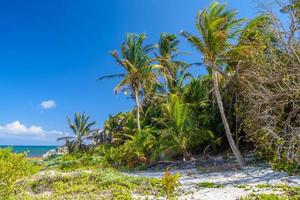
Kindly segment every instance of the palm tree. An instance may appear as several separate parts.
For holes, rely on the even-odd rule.
[[[57,139],[58,141],[63,140],[65,140],[69,147],[73,147],[72,148],[68,150],[73,150],[82,149],[84,146],[84,140],[87,139],[94,130],[91,128],[97,123],[94,121],[90,122],[90,118],[84,113],[80,114],[81,113],[76,113],[75,112],[74,119],[73,123],[69,117],[67,119],[69,126],[69,127],[72,131],[72,133],[76,136],[72,136],[62,137]]]
[[[167,116],[168,120],[166,127],[168,127],[166,131],[163,131],[163,137],[165,137],[169,138],[168,141],[172,141],[172,145],[167,145],[168,147],[166,148],[178,148],[182,154],[183,156],[183,160],[186,161],[189,157],[188,146],[191,135],[193,131],[192,128],[193,124],[190,117],[190,109],[187,107],[182,103],[177,95],[171,95],[170,94],[168,103],[164,105],[164,112]]]
[[[186,63],[179,61],[174,60],[177,56],[181,54],[178,50],[178,47],[179,41],[176,35],[174,34],[161,33],[158,45],[158,53],[154,52],[155,56],[155,61],[158,61],[158,65],[156,65],[156,68],[158,68],[161,75],[163,76],[165,85],[165,93],[168,94],[168,92],[174,92],[178,86],[180,86],[182,76],[190,76],[190,74],[185,71],[187,67],[190,67]]]
[[[199,37],[184,31],[181,34],[198,50],[203,54],[204,61],[208,69],[209,73],[212,77],[214,88],[214,92],[219,110],[225,130],[226,135],[230,146],[232,150],[240,165],[240,166],[244,166],[246,164],[240,152],[235,143],[227,120],[224,109],[222,98],[219,87],[219,83],[220,75],[223,75],[226,79],[230,76],[220,67],[221,57],[227,52],[230,46],[229,41],[233,37],[236,32],[236,28],[244,19],[236,19],[237,12],[234,10],[225,10],[225,4],[219,4],[218,2],[214,2],[209,8],[199,12],[196,19],[196,26],[199,33]]]
[[[149,51],[150,51],[155,47],[152,45],[143,46],[143,43],[146,37],[145,34],[138,35],[136,34],[127,34],[126,40],[121,46],[121,58],[115,50],[110,54],[115,58],[117,62],[125,71],[125,73],[105,76],[100,77],[99,80],[110,78],[121,77],[123,78],[119,84],[114,88],[116,94],[120,91],[125,91],[130,93],[135,100],[136,104],[136,113],[137,125],[139,132],[141,129],[140,117],[141,107],[141,96],[144,91],[145,85],[150,82],[155,81],[155,77],[152,71],[151,66],[151,60],[148,55]]]

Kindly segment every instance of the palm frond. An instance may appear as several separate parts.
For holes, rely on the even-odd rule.
[[[74,137],[70,136],[66,136],[58,138],[57,137],[57,141],[65,140],[66,141],[74,139]]]
[[[206,51],[205,50],[205,47],[203,43],[200,38],[197,37],[185,31],[183,31],[182,30],[181,35],[184,37],[197,49],[202,52]]]
[[[97,79],[98,80],[109,79],[118,78],[122,78],[126,75],[123,73],[119,74],[115,74],[102,76]]]

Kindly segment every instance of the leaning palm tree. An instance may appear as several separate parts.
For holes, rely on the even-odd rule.
[[[119,84],[115,88],[115,93],[122,91],[129,92],[135,100],[136,104],[136,111],[137,127],[139,131],[141,130],[140,115],[142,106],[141,103],[141,95],[144,93],[145,85],[149,83],[156,80],[151,68],[151,60],[148,55],[149,51],[150,51],[155,47],[152,45],[143,46],[143,43],[146,37],[145,34],[138,35],[136,34],[127,34],[126,40],[121,46],[121,56],[115,51],[112,52],[112,56],[116,59],[117,63],[125,70],[125,73],[119,74],[109,75],[100,77],[99,80],[110,78],[121,77],[123,78]]]
[[[181,34],[198,50],[203,54],[205,64],[207,67],[209,73],[212,77],[214,88],[214,93],[225,130],[226,135],[230,146],[232,150],[240,165],[240,166],[244,166],[245,162],[240,152],[235,143],[227,120],[224,109],[222,98],[219,87],[220,74],[227,78],[230,76],[221,68],[220,64],[222,63],[221,59],[224,54],[228,51],[230,47],[229,40],[232,39],[236,32],[236,29],[243,19],[236,19],[237,12],[234,10],[225,10],[225,4],[219,4],[218,2],[214,2],[209,8],[199,12],[196,19],[196,26],[200,36],[196,36],[184,31],[183,30]]]
[[[62,137],[57,139],[58,141],[63,140],[65,140],[68,145],[69,146],[73,148],[69,149],[70,151],[75,150],[82,149],[84,146],[84,140],[87,139],[94,130],[92,128],[96,123],[95,121],[91,121],[90,123],[90,119],[85,113],[79,114],[81,113],[76,113],[75,112],[74,119],[73,123],[69,117],[67,119],[69,126],[69,127],[72,131],[72,133],[76,136],[72,136]]]

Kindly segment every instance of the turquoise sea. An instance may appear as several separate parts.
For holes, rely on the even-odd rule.
[[[4,145],[0,145],[0,148],[4,148],[8,147],[12,148],[13,152],[18,153],[28,152],[27,153],[28,157],[40,157],[48,151],[56,148],[58,146],[14,146]]]

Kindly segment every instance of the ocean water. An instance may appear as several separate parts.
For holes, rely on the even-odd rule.
[[[5,148],[7,147],[12,148],[13,152],[18,153],[28,152],[27,153],[28,157],[43,157],[41,156],[50,150],[54,149],[58,146],[14,146],[4,145],[0,145],[0,148]]]

